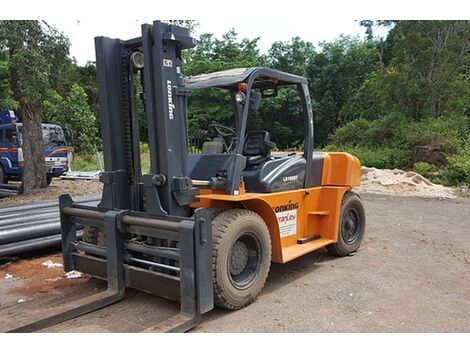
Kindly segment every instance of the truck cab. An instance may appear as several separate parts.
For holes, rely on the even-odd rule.
[[[0,125],[0,183],[6,183],[10,180],[21,180],[23,172],[24,162],[22,147],[22,123],[16,122],[16,117],[11,110],[6,112],[1,112]],[[48,185],[53,177],[57,177],[67,172],[70,164],[72,150],[67,144],[64,132],[61,126],[52,124],[42,124],[43,140],[43,144]]]

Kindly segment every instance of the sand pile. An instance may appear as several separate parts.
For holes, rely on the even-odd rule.
[[[451,188],[440,185],[434,184],[422,176],[412,171],[405,171],[397,169],[392,170],[388,169],[381,169],[362,167],[362,177],[361,186],[357,189],[359,192],[372,193],[409,196],[429,197],[456,198],[455,191]]]

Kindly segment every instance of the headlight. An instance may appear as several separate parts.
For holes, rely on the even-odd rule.
[[[245,97],[244,93],[240,92],[238,92],[237,94],[236,92],[235,99],[237,103],[241,103],[245,101]]]

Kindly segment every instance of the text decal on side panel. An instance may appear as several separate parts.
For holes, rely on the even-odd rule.
[[[284,205],[275,206],[273,209],[276,213],[280,234],[281,237],[285,237],[289,236],[296,235],[297,231],[297,210],[299,207],[299,203],[292,203],[290,200],[289,203]]]
[[[295,235],[297,232],[297,210],[290,210],[286,211],[280,212],[276,214],[278,222],[280,234],[281,237],[285,237]]]

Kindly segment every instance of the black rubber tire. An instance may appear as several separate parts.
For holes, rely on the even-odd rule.
[[[325,246],[330,254],[336,256],[346,256],[358,250],[364,237],[366,218],[363,203],[359,196],[352,192],[346,192],[342,201],[340,219],[338,238],[338,242]],[[347,215],[353,213],[356,220],[357,225],[355,226],[356,230],[355,229],[353,237],[349,242],[346,238],[344,225],[347,220]]]
[[[47,186],[51,186],[50,185],[52,181],[52,177],[48,176],[46,176],[46,180]]]
[[[0,184],[7,184],[8,182],[8,180],[3,170],[3,168],[0,164]]]
[[[212,257],[213,273],[214,300],[216,305],[222,308],[233,310],[238,310],[254,302],[264,286],[269,273],[271,262],[271,240],[269,231],[263,219],[257,214],[251,211],[243,209],[229,209],[216,216],[212,223],[213,253]],[[233,245],[243,239],[241,238],[247,238],[256,243],[259,250],[258,255],[255,255],[257,264],[255,269],[248,269],[253,271],[253,278],[248,280],[246,287],[237,287],[231,274],[229,268],[229,258]],[[242,274],[249,266],[245,264]]]

